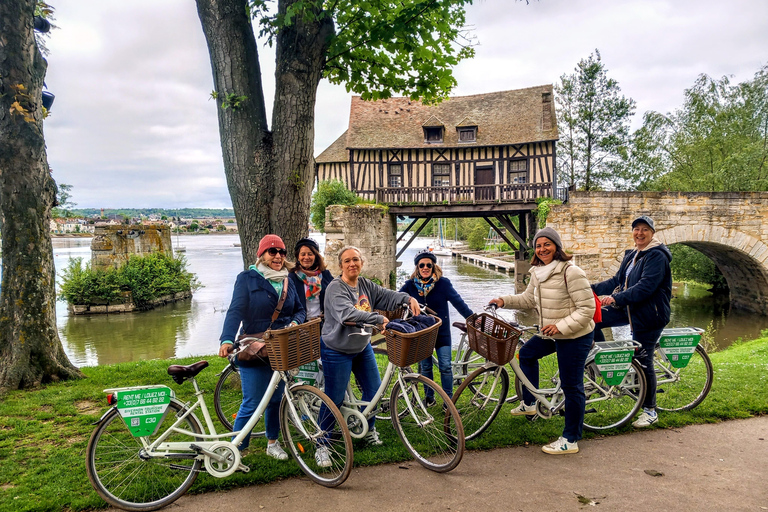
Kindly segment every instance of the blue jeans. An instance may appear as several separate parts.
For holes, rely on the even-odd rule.
[[[583,377],[585,363],[593,342],[593,332],[573,339],[560,339],[555,341],[534,336],[523,345],[519,352],[519,360],[522,371],[532,384],[539,386],[539,359],[556,352],[561,383],[565,398],[565,424],[562,436],[570,442],[576,442],[582,438],[583,422],[585,411],[585,397]],[[535,397],[523,386],[523,400],[528,405],[532,405],[535,401]]]
[[[632,333],[632,339],[643,345],[634,358],[641,364],[647,383],[647,390],[643,404],[643,408],[654,409],[656,405],[656,389],[657,385],[656,374],[653,365],[655,346],[660,337],[663,328],[651,330],[634,329]],[[629,320],[627,315],[626,308],[617,309],[612,307],[602,308],[602,321],[595,326],[595,341],[605,341],[603,328],[629,325]]]
[[[255,367],[239,367],[243,399],[232,430],[239,431],[244,427],[255,411],[266,391],[273,372],[270,366],[259,366]],[[280,424],[279,411],[284,389],[284,383],[281,379],[277,389],[273,394],[264,413],[264,418],[266,429],[266,435],[269,440],[278,440]],[[249,446],[250,435],[246,437],[239,447],[242,451]]]
[[[450,399],[453,394],[453,377],[451,361],[452,351],[450,344],[445,346],[436,347],[435,351],[437,355],[438,365],[441,381],[441,386]],[[433,380],[433,361],[431,356],[420,361],[420,374],[432,380]],[[433,398],[435,392],[430,388],[426,388],[425,395],[428,398]]]
[[[362,401],[371,401],[381,384],[381,379],[373,350],[370,343],[358,354],[347,354],[327,347],[321,338],[321,358],[325,382],[324,391],[337,407],[341,407],[350,379],[353,372],[357,382],[362,389]],[[325,431],[330,432],[334,423],[334,418],[323,405],[320,411],[320,426]],[[373,416],[368,420],[369,430],[373,430],[375,423],[375,417]]]

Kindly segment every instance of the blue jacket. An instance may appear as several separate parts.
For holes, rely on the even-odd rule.
[[[289,274],[295,288],[299,300],[303,308],[306,310],[306,295],[304,287],[304,283],[298,276],[295,271]],[[321,273],[321,290],[319,298],[320,302],[321,311],[324,312],[324,298],[327,287],[333,279],[332,274],[327,269]]]
[[[441,277],[435,284],[431,291],[427,294],[426,299],[420,296],[413,279],[409,279],[401,288],[400,291],[407,293],[416,299],[421,304],[425,304],[436,313],[441,320],[442,324],[439,329],[436,343],[436,347],[451,345],[451,325],[448,305],[449,301],[464,319],[474,313],[466,304],[459,294],[452,285],[449,279]]]
[[[240,273],[236,279],[232,299],[226,314],[220,341],[234,341],[238,334],[253,334],[262,332],[270,328],[271,318],[279,301],[279,297],[274,288],[260,273],[251,269]],[[284,304],[280,314],[273,324],[270,329],[278,329],[287,327],[292,321],[303,323],[305,319],[305,311],[299,299],[292,281],[288,278],[288,290]],[[264,363],[251,361],[237,363],[243,366],[260,366]]]
[[[663,328],[669,323],[671,312],[670,306],[672,283],[670,263],[673,257],[666,245],[662,244],[639,253],[637,261],[627,280],[626,271],[629,265],[638,253],[634,249],[626,251],[625,256],[616,275],[605,281],[591,285],[597,295],[612,295],[618,307],[623,307],[627,309],[632,332],[654,330]],[[620,286],[620,291],[614,292],[617,286]]]

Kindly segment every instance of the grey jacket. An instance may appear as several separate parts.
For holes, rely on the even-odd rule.
[[[357,287],[353,288],[344,282],[341,277],[337,277],[329,284],[325,293],[324,310],[325,319],[321,337],[326,346],[341,353],[354,354],[361,352],[370,341],[370,336],[350,335],[362,331],[359,327],[345,326],[343,322],[348,321],[375,324],[379,324],[384,321],[384,317],[374,312],[375,309],[386,310],[393,310],[403,303],[408,303],[411,295],[386,289],[377,285],[365,278],[359,276]]]

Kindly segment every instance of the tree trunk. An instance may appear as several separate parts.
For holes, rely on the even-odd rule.
[[[0,25],[3,39],[0,45],[0,226],[2,230],[2,254],[3,272],[0,296],[0,390],[26,388],[57,380],[83,377],[78,369],[71,364],[63,350],[56,326],[55,297],[55,274],[50,233],[51,210],[56,196],[56,186],[49,172],[42,126],[41,92],[46,66],[35,42],[33,28],[35,0],[20,0],[12,2],[0,2]],[[19,113],[17,105],[27,111]]]

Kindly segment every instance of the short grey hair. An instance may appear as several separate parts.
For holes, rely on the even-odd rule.
[[[342,258],[343,254],[349,250],[355,250],[359,255],[362,262],[365,264],[366,260],[362,252],[358,247],[349,245],[343,247],[338,254],[338,259],[339,267],[343,266],[342,265]]]

